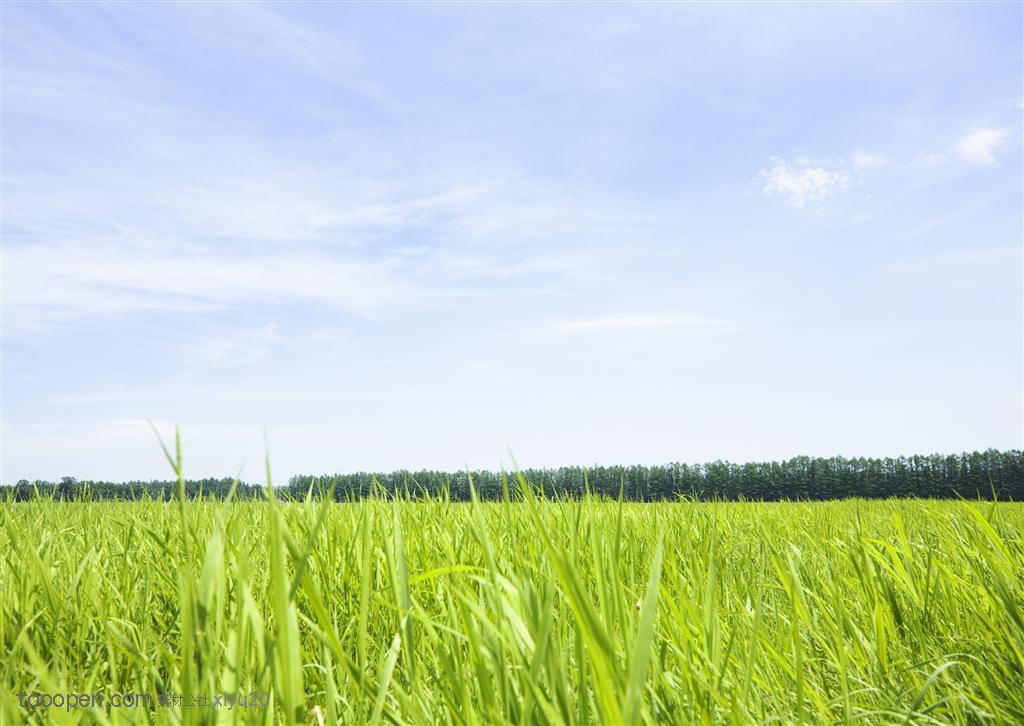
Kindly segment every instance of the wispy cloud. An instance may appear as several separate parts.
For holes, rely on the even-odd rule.
[[[243,181],[232,195],[228,181],[217,195],[187,194],[176,197],[121,187],[109,189],[100,199],[73,196],[46,199],[41,189],[20,196],[12,222],[26,241],[7,245],[4,272],[7,332],[16,335],[37,333],[41,327],[145,313],[191,313],[249,305],[318,304],[363,316],[390,305],[416,303],[428,298],[479,296],[499,282],[507,292],[517,279],[558,276],[560,292],[569,291],[575,281],[606,267],[622,234],[640,235],[657,224],[657,213],[626,211],[599,198],[562,193],[532,179],[513,176],[478,187],[457,178],[416,182],[420,189],[435,185],[433,193],[410,193],[381,182],[375,185],[379,202],[366,192],[355,204],[332,206],[322,192],[283,192],[279,198],[267,187],[250,201]],[[149,209],[149,223],[139,223],[120,210]]]
[[[257,328],[239,330],[234,327],[204,334],[188,336],[185,340],[172,346],[172,350],[178,359],[192,365],[214,365],[236,367],[252,365],[267,359],[273,350],[282,346],[285,341],[276,322],[269,322]]]
[[[324,304],[362,315],[412,293],[387,264],[358,261],[340,261],[313,254],[272,253],[239,259],[221,254],[173,254],[166,250],[155,251],[125,249],[125,245],[86,249],[80,246],[41,244],[4,250],[5,318],[9,334],[38,332],[38,327],[98,316],[125,315],[146,312],[191,312],[263,302],[276,303],[303,301]]]
[[[873,167],[883,166],[888,163],[888,159],[882,154],[877,152],[863,151],[857,151],[852,156],[852,164],[856,169],[861,170]]]
[[[563,321],[552,323],[548,329],[556,332],[571,333],[630,330],[657,328],[685,328],[702,331],[722,331],[739,329],[740,325],[735,322],[709,318],[649,315],[645,316],[629,316],[623,315]]]
[[[60,430],[63,426],[63,422],[40,422],[31,425],[31,429],[36,432],[43,434],[49,434]]]
[[[848,172],[834,165],[830,166],[804,158],[799,158],[792,164],[779,157],[773,157],[769,167],[760,171],[758,176],[764,180],[763,192],[767,195],[782,198],[795,208],[803,208],[810,204],[824,201],[841,193],[847,189],[850,177]]]
[[[1010,134],[1006,130],[992,128],[986,128],[973,131],[964,136],[956,145],[957,152],[961,159],[978,167],[988,167],[994,165],[997,160],[997,154],[1005,144]]]

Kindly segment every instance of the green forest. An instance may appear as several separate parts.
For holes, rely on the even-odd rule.
[[[797,457],[781,461],[737,464],[725,460],[699,464],[676,463],[654,466],[603,466],[521,470],[521,475],[548,497],[575,497],[590,494],[636,501],[676,500],[682,498],[705,500],[823,500],[853,497],[979,498],[1024,501],[1024,451],[986,451],[947,455],[933,454],[891,458]],[[500,500],[516,489],[516,477],[498,471],[399,471],[387,473],[362,472],[341,474],[295,476],[277,494],[286,499],[320,498],[331,493],[338,502],[383,494],[416,497],[427,495],[463,502],[471,499],[471,485],[482,500]],[[23,480],[2,489],[2,496],[17,501],[41,497],[61,499],[170,499],[178,497],[177,481],[126,482],[81,481],[66,476],[57,482]],[[187,498],[224,498],[236,483],[232,477],[184,481]],[[263,498],[264,486],[237,482],[235,496],[242,499]]]

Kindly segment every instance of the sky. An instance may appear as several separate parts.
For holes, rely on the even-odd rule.
[[[152,479],[172,476],[149,422],[165,437],[180,425],[186,474],[263,482],[266,450],[276,484],[300,473],[686,462],[776,460],[797,455],[874,456],[1024,447],[1024,294],[1022,148],[1022,7],[1021,3],[843,4],[446,4],[4,3],[2,7],[2,479]]]

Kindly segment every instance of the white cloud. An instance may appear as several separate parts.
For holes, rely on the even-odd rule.
[[[173,444],[176,431],[180,431],[184,439],[186,434],[195,438],[205,437],[225,439],[260,438],[260,430],[258,426],[200,423],[182,425],[166,420],[128,419],[115,419],[99,422],[86,426],[82,434],[92,434],[103,440],[116,439],[126,439],[140,441],[155,441],[158,435],[169,446]]]
[[[896,235],[896,238],[901,239],[916,237],[926,234],[934,230],[944,226],[964,216],[968,210],[962,209],[949,214],[941,215],[928,219],[902,233]]]
[[[233,367],[253,365],[267,359],[274,349],[282,347],[286,341],[279,331],[279,325],[275,322],[269,322],[261,327],[251,330],[238,330],[236,326],[189,336],[170,347],[182,363],[205,365],[214,364]]]
[[[737,328],[737,323],[715,319],[690,317],[652,316],[610,316],[606,317],[557,322],[550,327],[557,332],[570,333],[596,331],[641,329],[650,328],[684,327],[708,331],[718,331]]]
[[[849,184],[849,174],[844,170],[815,164],[812,160],[801,157],[792,166],[780,157],[773,157],[769,168],[760,170],[759,176],[766,181],[762,191],[769,196],[781,197],[795,208],[802,208],[811,203],[823,201],[844,191]]]
[[[203,186],[204,193],[173,197],[118,185],[93,198],[76,194],[46,196],[41,184],[21,185],[14,222],[25,234],[5,249],[4,281],[5,322],[11,335],[36,334],[41,327],[148,313],[193,313],[258,304],[310,303],[366,315],[383,307],[441,297],[479,296],[494,290],[494,281],[541,275],[559,275],[561,291],[606,265],[622,234],[647,232],[657,227],[658,210],[627,210],[604,199],[561,193],[545,184],[510,173],[485,185],[472,185],[468,171],[417,179],[412,192],[382,180],[359,198],[331,207],[329,198],[307,179],[295,186],[309,194],[285,193],[275,201],[271,183],[250,186],[242,179]],[[153,220],[122,218],[120,210],[157,209]],[[254,214],[250,196],[259,200],[263,211]],[[549,250],[553,237],[562,243],[557,254]],[[353,182],[347,178],[336,183],[338,190]],[[107,219],[107,226],[96,227],[95,219]],[[231,188],[253,192],[232,195]]]
[[[99,315],[123,315],[145,312],[173,312],[196,311],[261,302],[276,303],[302,301],[326,304],[361,315],[412,293],[387,264],[337,261],[313,254],[278,253],[238,259],[221,254],[174,254],[169,250],[128,250],[123,245],[85,250],[79,245],[42,245],[5,249],[4,282],[5,322],[9,333],[34,333],[42,325],[67,322]]]
[[[31,425],[31,429],[39,433],[46,434],[55,432],[61,429],[64,425],[60,422],[42,422]]]
[[[888,159],[883,155],[877,152],[861,151],[856,151],[852,157],[852,162],[855,168],[859,169],[864,169],[872,167],[883,166],[888,163]]]
[[[1004,129],[978,129],[963,137],[958,143],[956,148],[960,158],[974,165],[981,167],[993,166],[996,162],[996,154],[1005,143],[1009,135]]]

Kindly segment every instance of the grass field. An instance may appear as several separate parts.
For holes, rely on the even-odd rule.
[[[555,503],[522,496],[511,503],[453,504],[442,501],[333,503],[70,503],[46,501],[0,504],[0,674],[1,722],[94,722],[516,723],[981,722],[1024,723],[1024,505],[908,500],[801,503],[697,503],[627,504],[589,499]],[[164,705],[159,695],[208,696],[268,693],[269,707]],[[44,708],[41,694],[105,694],[103,705]],[[113,693],[152,695],[150,705],[111,707]],[[36,694],[36,707],[27,707],[19,694]]]

